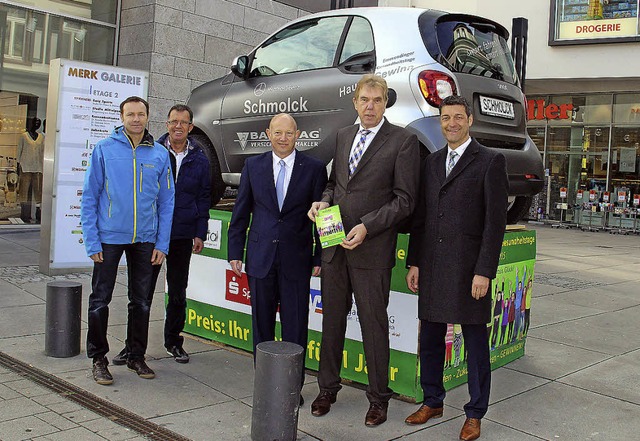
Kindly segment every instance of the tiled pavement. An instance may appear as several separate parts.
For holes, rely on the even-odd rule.
[[[640,431],[640,338],[636,337],[640,322],[640,237],[592,233],[533,226],[538,232],[538,258],[533,292],[532,321],[524,357],[493,372],[491,405],[482,427],[484,440],[636,440]],[[99,386],[91,379],[90,362],[85,355],[61,359],[44,356],[44,326],[46,283],[52,280],[71,279],[83,284],[83,339],[86,328],[86,307],[91,281],[88,273],[51,277],[38,273],[39,230],[27,229],[0,229],[0,351],[127,410],[140,417],[193,440],[250,440],[253,381],[252,357],[245,353],[188,337],[184,347],[192,356],[191,363],[181,366],[168,357],[162,348],[163,302],[156,301],[152,310],[148,359],[158,376],[155,380],[141,380],[124,367],[111,366],[116,381],[112,387]],[[0,365],[0,441],[28,439],[47,440],[117,440],[144,439],[141,435]],[[403,421],[417,406],[393,399],[388,422],[374,429],[364,427],[363,421],[367,406],[363,391],[349,386],[343,388],[330,414],[320,419],[309,414],[309,405],[318,390],[313,376],[308,375],[303,394],[307,404],[300,410],[298,440],[456,440],[463,420],[462,407],[466,400],[465,386],[449,392],[443,418],[421,427],[406,426]],[[109,337],[113,354],[122,347],[125,330],[126,292],[124,271],[120,276],[112,304]]]

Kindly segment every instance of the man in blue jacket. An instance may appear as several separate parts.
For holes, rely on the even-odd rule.
[[[168,290],[164,331],[164,344],[168,354],[174,357],[177,363],[189,363],[189,356],[183,348],[184,339],[181,335],[186,319],[186,293],[191,255],[202,251],[207,234],[211,193],[209,160],[200,146],[187,136],[193,128],[193,112],[188,106],[179,104],[172,106],[168,113],[167,128],[168,132],[158,139],[158,143],[164,145],[169,152],[175,187],[175,204],[169,249],[169,253],[166,258],[166,274]],[[126,347],[112,360],[115,365],[126,364],[128,348],[128,341]],[[151,302],[160,268],[156,265],[149,293],[149,302]]]
[[[88,256],[93,260],[92,292],[89,297],[87,355],[93,359],[93,378],[98,384],[107,385],[113,383],[106,356],[109,349],[107,334],[109,306],[115,284],[119,262],[124,252],[127,257],[129,305],[128,306],[127,339],[130,349],[126,365],[142,378],[151,379],[156,375],[145,363],[144,356],[147,347],[150,306],[148,294],[153,278],[153,266],[160,266],[168,252],[174,202],[174,188],[168,151],[154,140],[146,129],[150,105],[143,99],[132,95],[120,104],[120,116],[124,126],[117,127],[109,137],[98,142],[93,151],[85,177],[81,209],[83,237]]]

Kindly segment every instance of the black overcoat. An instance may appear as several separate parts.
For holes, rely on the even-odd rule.
[[[472,278],[477,274],[493,279],[496,274],[506,223],[508,180],[504,156],[472,140],[447,178],[445,172],[448,149],[444,148],[430,155],[425,162],[421,177],[420,195],[410,236],[407,264],[419,267],[419,318],[439,323],[478,324],[488,323],[491,319],[491,292],[478,301],[471,296]]]

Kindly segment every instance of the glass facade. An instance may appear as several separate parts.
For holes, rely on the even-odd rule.
[[[571,210],[563,212],[562,202],[570,206],[588,204],[602,208],[626,209],[633,206],[634,196],[640,195],[640,94],[620,93],[570,96],[566,95],[530,97],[528,101],[529,119],[528,132],[540,150],[548,174],[545,193],[538,196],[535,206],[538,212],[553,220],[560,220],[561,216],[574,216]]]
[[[0,222],[9,218],[32,222],[37,219],[37,207],[41,200],[41,164],[34,165],[32,156],[42,157],[46,111],[49,65],[50,60],[60,58],[86,61],[110,65],[114,64],[115,44],[119,0],[30,0],[26,1],[0,1]]]

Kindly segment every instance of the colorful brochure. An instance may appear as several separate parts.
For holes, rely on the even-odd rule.
[[[335,205],[319,211],[316,217],[316,227],[319,234],[322,248],[326,248],[340,244],[345,236],[344,228],[341,217],[339,206]]]

